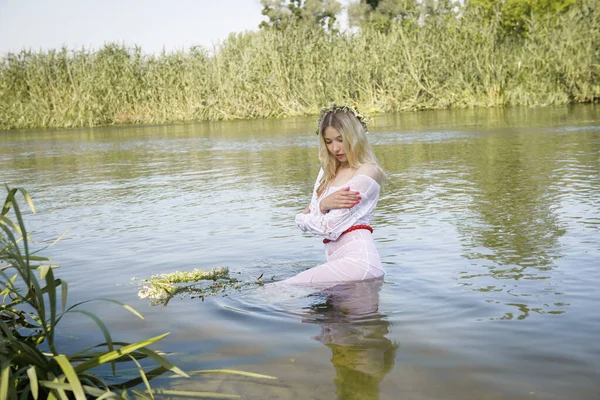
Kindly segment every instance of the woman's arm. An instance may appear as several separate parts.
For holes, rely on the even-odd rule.
[[[349,208],[353,207],[359,203],[361,198],[360,196],[360,192],[356,191],[350,191],[350,187],[348,186],[344,188],[337,191],[322,199],[319,204],[319,208],[322,214],[329,212],[329,211],[335,209],[340,209]]]
[[[310,212],[307,214],[298,214],[296,217],[296,223],[301,230],[323,236],[331,240],[336,240],[341,234],[344,231],[353,225],[360,219],[373,211],[379,197],[380,187],[376,180],[369,176],[364,174],[359,174],[352,178],[348,184],[349,191],[359,191],[361,199],[359,203],[349,208],[331,208],[328,212],[324,213],[320,210],[324,208],[319,204],[324,202],[329,203],[328,198],[333,196],[335,193],[323,199],[315,205],[311,203]]]

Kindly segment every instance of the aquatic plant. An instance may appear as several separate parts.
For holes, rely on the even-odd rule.
[[[47,399],[128,398],[130,392],[139,398],[154,398],[154,394],[192,397],[235,398],[240,396],[215,393],[153,389],[148,381],[169,371],[180,377],[190,376],[166,359],[164,353],[148,348],[168,335],[167,333],[133,343],[116,341],[98,315],[80,308],[89,300],[68,306],[68,287],[66,281],[55,276],[54,271],[58,266],[47,263],[50,259],[38,255],[39,251],[31,251],[28,233],[15,195],[21,193],[31,210],[35,212],[30,196],[24,189],[9,189],[0,214],[0,284],[2,301],[0,305],[0,400],[13,399]],[[67,353],[57,345],[56,338],[59,324],[64,317],[75,313],[89,317],[99,328],[106,342],[73,353]],[[140,376],[109,383],[93,372],[96,367],[110,367],[116,380],[116,364],[131,363]],[[228,370],[195,371],[195,373],[224,373],[247,374],[256,377],[274,379],[268,376]],[[142,315],[131,307],[119,301],[107,299],[96,299],[119,305],[137,317],[143,319]],[[141,360],[152,361],[155,366],[149,371],[141,365]],[[141,384],[145,389],[134,389]]]
[[[154,275],[147,279],[141,280],[142,286],[138,288],[139,291],[138,296],[143,299],[149,298],[155,300],[154,304],[161,304],[166,305],[170,299],[176,296],[185,294],[204,299],[205,296],[214,295],[228,287],[240,288],[238,280],[229,276],[229,272],[228,268],[218,267],[208,271],[204,271],[197,269],[190,271],[177,271],[169,273]],[[201,286],[196,283],[201,281],[210,281],[211,283],[205,286]]]
[[[263,285],[262,274],[255,280],[244,282],[232,277],[228,268],[224,267],[218,267],[205,271],[198,269],[190,271],[176,271],[171,273],[157,274],[140,281],[137,288],[139,297],[143,299],[151,299],[151,305],[161,305],[166,306],[173,297],[178,296],[183,297],[188,296],[192,298],[201,298],[203,301],[206,296],[213,296],[219,293],[223,293],[229,290],[240,290],[242,286],[255,285]],[[137,281],[137,277],[131,280]]]

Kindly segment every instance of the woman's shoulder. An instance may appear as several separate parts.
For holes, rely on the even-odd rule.
[[[355,177],[359,175],[364,175],[369,177],[376,181],[379,184],[381,184],[382,177],[382,173],[380,168],[376,164],[368,163],[369,164],[364,164],[357,169],[354,175]]]

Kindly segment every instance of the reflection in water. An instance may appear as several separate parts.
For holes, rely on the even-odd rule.
[[[480,217],[477,225],[463,225],[463,234],[472,240],[472,247],[489,249],[491,254],[466,254],[467,258],[477,257],[490,260],[498,266],[492,273],[497,275],[499,279],[541,278],[540,271],[546,271],[553,267],[554,260],[561,255],[556,251],[558,239],[565,233],[558,220],[556,210],[557,196],[551,188],[554,181],[558,179],[552,159],[547,160],[548,154],[540,152],[540,138],[524,135],[518,138],[512,138],[511,144],[497,143],[502,137],[482,141],[482,152],[474,167],[470,169],[470,174],[478,190],[475,195],[479,198],[472,205],[473,212]],[[541,153],[532,158],[536,152]]]
[[[430,255],[434,246],[448,265],[453,264],[454,277],[460,285],[483,295],[483,299],[497,310],[490,318],[523,320],[534,314],[565,314],[572,303],[565,300],[565,281],[555,278],[565,273],[566,259],[577,253],[586,254],[596,243],[598,203],[590,200],[598,197],[600,181],[600,164],[597,156],[600,146],[596,123],[583,126],[543,126],[540,120],[519,120],[511,112],[504,111],[509,128],[497,129],[504,124],[492,117],[485,120],[487,128],[438,129],[397,134],[383,132],[373,144],[390,176],[374,225],[393,230],[384,241],[393,243],[394,238],[402,239],[402,249],[423,248]],[[428,243],[407,243],[406,232]],[[439,231],[435,238],[431,238],[429,224]],[[573,250],[573,244],[583,247],[579,250]]]
[[[377,279],[369,281],[342,284],[321,291],[317,296],[322,296],[323,300],[310,307],[309,316],[303,322],[321,324],[321,333],[313,339],[321,342],[332,350],[331,360],[336,372],[334,380],[338,399],[342,400],[355,399],[379,399],[379,383],[393,367],[397,346],[385,336],[389,333],[390,324],[385,315],[378,312],[379,294],[383,281]]]

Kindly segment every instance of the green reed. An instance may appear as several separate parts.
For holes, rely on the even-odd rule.
[[[530,20],[525,37],[507,37],[498,24],[469,11],[459,18],[452,15],[431,16],[423,21],[409,19],[394,25],[388,34],[366,29],[354,34],[329,34],[313,27],[297,26],[281,31],[267,30],[231,35],[211,53],[198,46],[188,51],[147,55],[139,47],[129,48],[111,43],[98,51],[65,49],[42,52],[25,51],[4,56],[0,61],[0,129],[89,126],[125,123],[160,123],[181,121],[276,117],[316,114],[321,106],[332,101],[352,103],[365,111],[381,112],[458,107],[539,106],[596,101],[600,96],[600,9],[598,0],[583,0],[566,13],[551,18]]]

